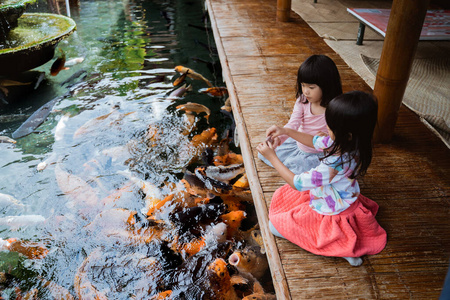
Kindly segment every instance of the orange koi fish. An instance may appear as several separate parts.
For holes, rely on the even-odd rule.
[[[226,165],[237,164],[242,164],[243,162],[243,160],[242,155],[231,152],[221,156],[215,156],[213,159],[213,164],[217,166],[221,165],[228,166]]]
[[[229,213],[221,215],[219,218],[228,226],[227,229],[227,238],[229,239],[234,236],[236,232],[239,228],[243,219],[245,219],[246,215],[246,212],[241,210],[237,210],[239,211],[233,211]]]
[[[172,290],[169,290],[159,293],[158,294],[151,297],[150,300],[158,300],[171,299]]]
[[[217,131],[215,127],[204,130],[201,134],[196,135],[192,138],[191,143],[194,147],[205,146],[209,146],[216,142],[217,142],[218,138]]]
[[[184,82],[189,72],[189,69],[188,71],[184,73],[173,82],[173,86],[177,86],[183,82]]]
[[[205,242],[205,238],[201,237],[194,239],[187,243],[184,243],[180,241],[179,236],[176,236],[173,243],[172,244],[172,249],[176,252],[181,253],[185,253],[189,256],[195,255],[197,253],[204,248],[206,244]]]
[[[233,283],[231,277],[227,268],[227,264],[223,258],[217,258],[208,266],[207,271],[213,275],[212,282],[212,287],[217,287],[217,291],[214,291],[215,299],[222,300],[234,300],[239,299],[233,287]]]
[[[10,251],[19,253],[25,256],[30,259],[42,259],[48,254],[49,250],[41,243],[32,242],[28,241],[22,241],[15,238],[11,238],[4,240],[0,238],[0,250],[4,249]]]
[[[265,293],[263,288],[259,282],[255,281],[253,287],[253,293],[243,298],[242,300],[276,300],[276,295],[268,293]]]
[[[261,279],[268,270],[268,263],[265,254],[262,254],[259,247],[254,246],[250,247],[246,247],[245,249],[236,251],[229,257],[228,262],[237,268],[240,274],[250,274],[257,279]]]
[[[210,96],[215,97],[219,97],[224,96],[228,94],[228,91],[226,87],[211,87],[207,88],[203,88],[198,91],[201,93],[207,94]]]
[[[195,113],[196,114],[205,113],[207,121],[209,122],[209,117],[211,112],[210,109],[205,106],[201,104],[197,103],[187,102],[189,103],[179,105],[177,106],[176,107],[177,110],[183,110],[187,114]]]
[[[187,73],[187,77],[191,78],[195,80],[201,80],[205,82],[210,87],[212,87],[212,85],[209,80],[208,80],[202,75],[189,68],[182,66],[176,66],[174,70],[182,74]]]
[[[233,185],[233,187],[238,188],[242,188],[244,189],[249,188],[249,182],[246,174],[244,172],[244,175],[237,180]]]

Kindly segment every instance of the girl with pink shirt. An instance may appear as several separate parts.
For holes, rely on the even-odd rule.
[[[312,55],[304,61],[298,69],[296,89],[296,95],[297,99],[289,121],[284,127],[313,135],[319,132],[327,132],[327,127],[324,113],[329,102],[335,97],[342,94],[342,88],[340,76],[337,68],[334,62],[328,57],[324,55]],[[319,165],[319,160],[323,155],[323,151],[307,146],[298,141],[285,135],[275,138],[272,142],[278,157],[293,173],[299,174]],[[258,153],[259,158],[268,165],[272,166],[270,162]],[[266,130],[266,134],[272,130],[273,126]]]
[[[300,174],[294,174],[276,157],[271,141],[266,141],[257,146],[257,150],[270,161],[287,184],[277,189],[272,198],[269,211],[269,228],[274,235],[288,240],[304,249],[317,255],[341,257],[348,261],[352,266],[359,266],[363,262],[361,256],[377,254],[385,247],[387,238],[386,231],[380,226],[375,218],[379,205],[370,199],[361,195],[358,181],[366,172],[372,160],[372,138],[377,118],[377,103],[372,95],[359,91],[354,91],[337,96],[329,103],[325,113],[329,135],[322,134],[314,136],[291,129],[275,126],[268,134],[275,140],[278,136],[287,134],[309,146],[326,151],[318,166]]]

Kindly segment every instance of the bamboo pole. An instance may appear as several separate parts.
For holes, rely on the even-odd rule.
[[[238,132],[241,150],[246,172],[249,182],[260,228],[273,281],[273,285],[275,290],[277,299],[282,300],[291,300],[290,292],[274,236],[270,232],[268,220],[268,212],[266,203],[260,182],[257,173],[252,150],[246,126],[243,117],[238,97],[231,74],[226,53],[223,46],[219,31],[211,4],[211,0],[206,0],[207,5],[214,37],[221,63],[223,75],[228,91],[232,107],[233,114]]]
[[[291,1],[292,0],[277,0],[277,21],[284,22],[288,22],[290,21]]]
[[[429,2],[429,0],[394,0],[392,5],[378,70],[374,87],[374,95],[377,97],[379,106],[378,117],[378,125],[375,131],[375,142],[391,142],[400,107],[410,74],[412,64]]]

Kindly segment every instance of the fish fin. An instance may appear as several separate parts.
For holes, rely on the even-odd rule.
[[[8,96],[9,90],[5,87],[4,86],[0,86],[0,90],[6,95],[4,96]]]
[[[243,284],[247,284],[248,282],[249,281],[245,278],[239,275],[233,275],[231,278],[231,283],[232,285]]]
[[[255,294],[258,293],[264,294],[265,293],[263,288],[261,284],[257,281],[255,281],[253,287],[253,291]]]

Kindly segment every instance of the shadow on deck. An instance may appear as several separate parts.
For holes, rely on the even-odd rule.
[[[402,298],[435,299],[439,297],[449,264],[450,252],[450,150],[420,121],[418,116],[405,107],[401,107],[393,141],[389,144],[375,145],[373,162],[367,174],[360,182],[362,193],[381,205],[376,219],[388,233],[387,247],[378,255],[364,257],[364,264],[360,267],[352,267],[342,259],[317,256],[307,252],[283,239],[275,239],[268,230],[267,212],[273,192],[284,183],[275,171],[257,159],[256,145],[263,140],[266,128],[273,124],[284,125],[289,119],[295,100],[295,83],[298,66],[311,54],[326,54],[336,62],[342,78],[344,92],[356,89],[371,92],[370,88],[298,15],[291,13],[292,21],[288,23],[276,23],[276,1],[266,0],[207,0],[212,25],[241,141],[241,147],[270,264],[278,299],[330,298],[335,299],[361,298],[368,299]]]

